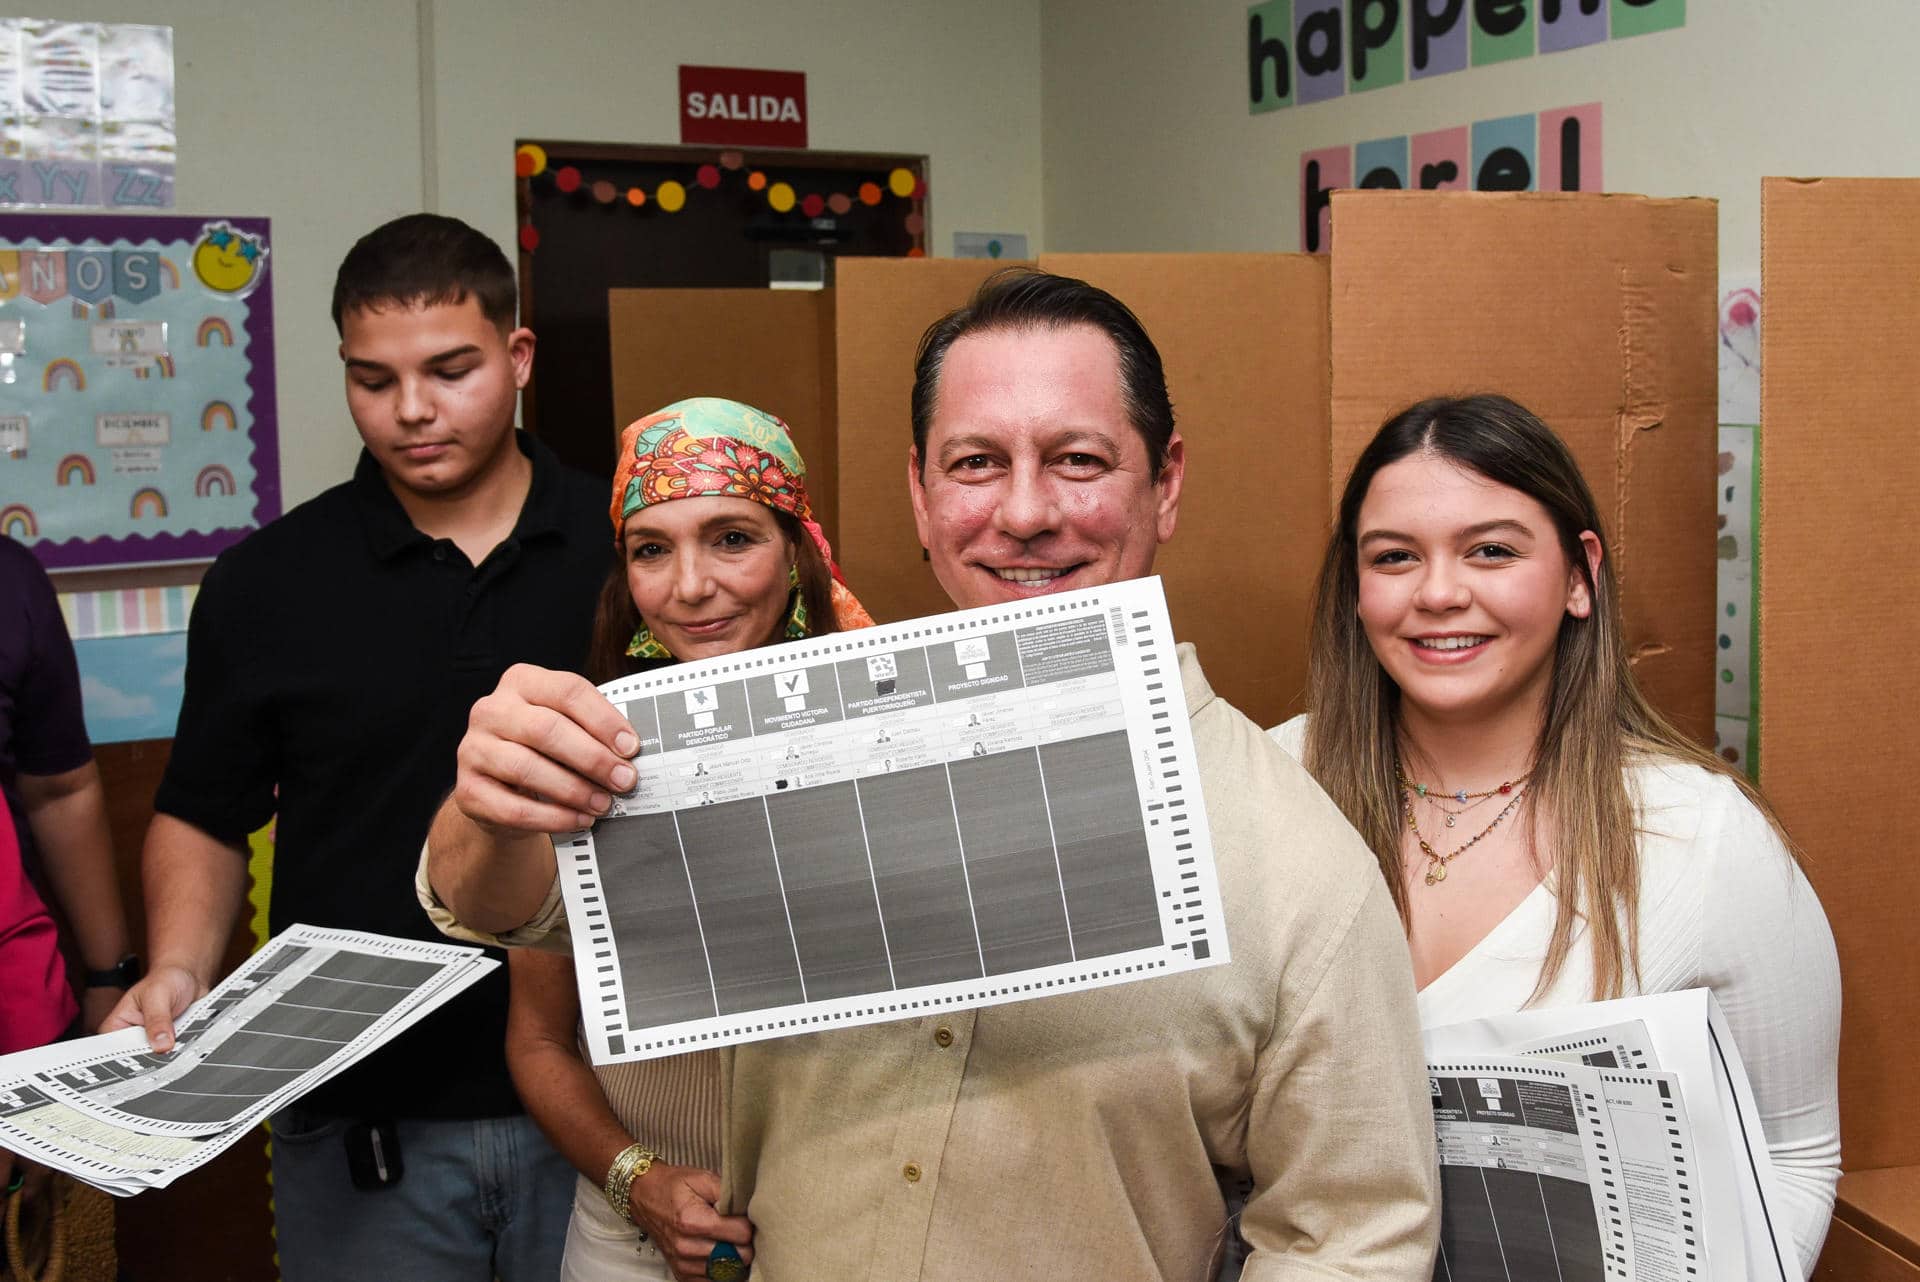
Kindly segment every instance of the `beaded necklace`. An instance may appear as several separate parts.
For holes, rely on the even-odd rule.
[[[1398,778],[1404,789],[1410,789],[1422,798],[1446,796],[1461,804],[1474,800],[1509,794],[1516,788],[1524,784],[1527,779],[1525,775],[1513,780],[1504,781],[1492,789],[1476,792],[1458,790],[1451,792],[1408,780],[1403,774]]]
[[[1472,792],[1462,789],[1450,793],[1411,781],[1397,771],[1398,780],[1403,790],[1410,790],[1444,816],[1445,828],[1455,828],[1458,818],[1478,808],[1493,798],[1510,795],[1515,788],[1523,786],[1529,776],[1524,775],[1512,780],[1505,781],[1493,788],[1484,791]],[[1439,799],[1444,796],[1460,805],[1459,810],[1450,809]]]
[[[1414,791],[1411,785],[1403,789],[1403,810],[1411,834],[1415,837],[1418,847],[1429,861],[1424,876],[1425,884],[1430,887],[1446,879],[1448,864],[1495,830],[1516,808],[1524,796],[1524,785],[1509,782],[1493,792],[1511,792],[1511,798],[1489,825],[1453,851],[1444,853],[1439,852],[1420,834],[1413,806]]]
[[[1432,809],[1444,816],[1445,826],[1450,829],[1456,826],[1457,819],[1485,805],[1492,800],[1498,799],[1502,794],[1495,792],[1471,801],[1456,809],[1451,809],[1435,796],[1430,794],[1423,799]]]

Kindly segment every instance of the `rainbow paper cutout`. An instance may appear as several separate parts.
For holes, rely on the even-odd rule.
[[[175,371],[175,364],[170,354],[163,353],[156,356],[154,367],[162,378],[173,378]]]
[[[60,486],[69,486],[76,477],[81,485],[90,486],[96,483],[96,475],[92,462],[87,456],[80,454],[71,454],[62,459],[56,468],[56,484]]]
[[[20,539],[37,537],[39,532],[36,520],[32,511],[23,504],[11,504],[0,509],[0,535]]]
[[[228,430],[236,430],[237,426],[236,416],[231,405],[225,401],[217,400],[208,403],[203,410],[201,425],[203,431],[211,431],[217,426],[223,426]]]
[[[196,332],[196,345],[202,348],[209,347],[212,339],[219,338],[221,346],[231,348],[235,340],[231,326],[227,320],[218,316],[208,316],[201,321]]]
[[[144,487],[135,492],[130,503],[130,515],[134,518],[149,516],[164,518],[168,515],[167,503],[163,494],[157,489],[150,487]]]
[[[194,489],[196,497],[231,496],[235,494],[237,489],[235,480],[230,470],[221,464],[212,464],[202,469],[196,477]]]
[[[167,287],[176,290],[180,288],[180,280],[178,268],[169,258],[162,255],[159,259],[160,268],[167,282]]]
[[[43,391],[52,392],[65,377],[75,391],[84,391],[86,387],[86,379],[84,371],[78,363],[70,358],[57,358],[46,365],[42,377]]]

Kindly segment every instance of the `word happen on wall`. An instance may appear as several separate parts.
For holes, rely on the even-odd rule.
[[[1686,0],[1269,0],[1248,7],[1249,113],[1260,113],[1456,71],[1684,26]]]
[[[1301,246],[1307,252],[1325,252],[1330,246],[1330,196],[1340,188],[1508,191],[1596,191],[1601,189],[1601,103],[1587,104],[1482,121],[1471,125],[1302,152],[1301,162]]]

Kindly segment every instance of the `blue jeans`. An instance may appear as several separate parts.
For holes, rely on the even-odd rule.
[[[358,1190],[351,1183],[343,1137],[348,1120],[306,1113],[295,1105],[272,1118],[272,1168],[278,1254],[283,1282],[493,1282],[550,1282],[558,1276],[576,1175],[527,1116],[470,1120],[403,1120],[397,1123],[404,1174],[394,1187]]]

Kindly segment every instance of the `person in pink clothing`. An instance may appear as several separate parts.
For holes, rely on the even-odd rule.
[[[8,808],[0,805],[0,1054],[10,1054],[55,1041],[72,1023],[79,1010],[69,986],[54,921],[25,874],[18,838]],[[18,1190],[14,1155],[0,1149],[0,1185],[10,1194]]]
[[[32,551],[13,539],[0,541],[0,713],[0,1054],[32,1049],[72,1032],[91,1032],[137,974],[138,963],[129,952],[100,775],[84,725],[78,666],[54,588]],[[85,972],[85,1003],[75,1002],[55,921],[28,872],[32,872],[61,913]],[[0,1151],[0,1187],[14,1183],[14,1158]]]
[[[19,840],[8,809],[0,806],[0,1055],[38,1047],[57,1039],[74,1021],[79,1009],[68,983],[54,920],[25,874]],[[8,1160],[8,1155],[0,1152],[0,1164]]]

